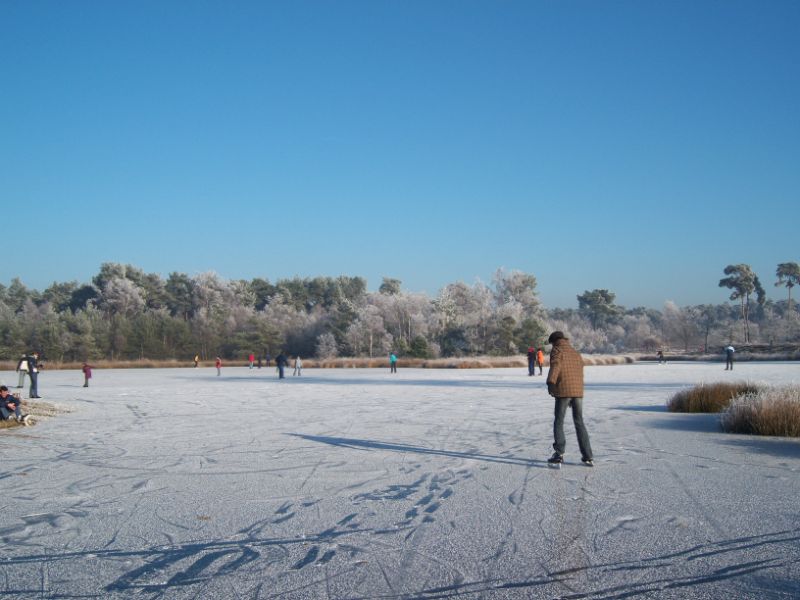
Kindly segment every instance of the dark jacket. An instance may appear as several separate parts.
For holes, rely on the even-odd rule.
[[[550,365],[547,379],[548,393],[552,396],[558,398],[574,398],[583,397],[584,393],[583,361],[581,355],[571,346],[565,337],[555,341],[550,354]]]
[[[18,362],[16,369],[18,373],[21,369],[27,371],[28,369],[28,360],[29,358],[27,354],[22,356]]]
[[[35,356],[31,355],[27,357],[28,371],[30,374],[37,373],[39,369],[38,367],[37,360]]]
[[[14,403],[17,408],[20,406],[20,400],[11,394],[9,393],[5,399],[0,398],[0,404],[7,410],[14,412],[15,409],[10,407],[9,404]]]
[[[288,360],[286,356],[281,353],[276,358],[276,365],[280,367],[284,367],[288,365]]]

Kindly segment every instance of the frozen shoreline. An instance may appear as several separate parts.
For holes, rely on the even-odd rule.
[[[86,390],[77,371],[44,371],[39,389],[45,400],[71,407],[75,412],[42,421],[35,427],[0,431],[2,508],[2,593],[18,599],[86,595],[108,598],[307,598],[438,597],[547,598],[557,597],[788,598],[800,595],[800,441],[719,433],[716,416],[670,414],[663,408],[668,397],[683,386],[732,378],[774,383],[800,382],[798,363],[747,363],[728,375],[717,362],[586,367],[585,414],[598,464],[594,469],[580,466],[572,424],[567,425],[567,465],[557,472],[544,465],[551,450],[552,402],[544,390],[544,376],[529,377],[520,369],[453,370],[403,369],[394,377],[378,369],[311,370],[279,382],[271,369],[226,368],[218,378],[213,368],[99,370]]]

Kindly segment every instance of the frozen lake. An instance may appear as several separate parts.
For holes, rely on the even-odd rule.
[[[567,418],[567,462],[561,470],[550,469],[553,400],[545,394],[544,377],[528,377],[522,369],[464,370],[306,370],[301,378],[276,379],[274,369],[224,368],[220,378],[213,369],[96,370],[90,388],[84,389],[81,372],[44,371],[38,387],[44,400],[71,408],[74,412],[42,420],[34,427],[0,431],[0,596],[14,598],[451,598],[800,598],[800,442],[719,433],[716,416],[669,414],[663,407],[670,394],[693,383],[743,379],[771,383],[800,382],[800,363],[739,363],[731,374],[719,363],[586,367],[585,416],[598,466],[582,467],[571,421]],[[16,384],[16,373],[0,372],[5,384]]]

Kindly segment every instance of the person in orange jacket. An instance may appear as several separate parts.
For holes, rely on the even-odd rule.
[[[543,375],[544,354],[542,349],[541,347],[537,349],[536,356],[536,362],[539,368],[539,375]]]

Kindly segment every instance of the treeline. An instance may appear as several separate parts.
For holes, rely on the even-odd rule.
[[[623,307],[615,304],[615,295],[607,290],[591,290],[577,296],[578,309],[545,309],[538,299],[535,276],[517,271],[497,270],[490,284],[457,282],[446,285],[436,297],[402,291],[400,280],[384,278],[378,292],[368,292],[365,278],[347,276],[281,279],[224,280],[212,272],[193,276],[172,272],[166,279],[130,265],[105,262],[90,283],[54,283],[42,292],[29,289],[18,279],[0,287],[0,359],[13,360],[25,351],[36,350],[53,361],[157,359],[187,359],[198,353],[202,358],[241,358],[252,352],[258,355],[286,353],[325,358],[340,356],[382,356],[391,351],[407,356],[423,358],[487,355],[505,356],[524,352],[529,345],[542,345],[549,331],[561,328],[581,351],[589,352],[651,351],[662,346],[692,351],[738,341],[786,342],[798,339],[797,313],[791,301],[773,302],[760,297],[753,307],[748,306],[743,327],[743,303],[680,307],[668,302],[662,310]]]

